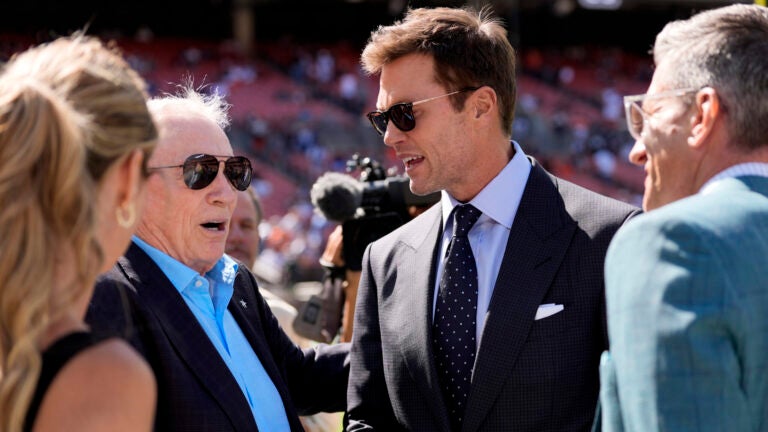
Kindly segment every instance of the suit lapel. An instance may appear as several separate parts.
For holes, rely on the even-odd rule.
[[[402,262],[397,263],[403,274],[398,280],[397,295],[402,297],[394,303],[401,309],[394,316],[402,317],[399,346],[407,367],[426,401],[431,408],[441,430],[450,430],[447,412],[443,402],[437,374],[434,363],[431,343],[432,307],[436,266],[433,264],[436,258],[438,237],[442,231],[440,204],[434,206],[420,219],[421,223],[411,225],[403,240]]]
[[[473,431],[478,429],[494,402],[513,367],[530,331],[536,312],[554,277],[575,232],[576,224],[569,216],[558,192],[555,181],[535,162],[533,167],[509,236],[504,256],[489,307],[474,370],[463,430]]]
[[[178,354],[180,360],[184,363],[216,401],[223,412],[227,413],[233,425],[240,430],[257,431],[251,410],[240,388],[228,368],[177,290],[170,282],[155,263],[136,245],[132,244],[124,258],[120,259],[119,263],[137,290],[140,297],[144,299],[147,306],[155,315],[170,343]]]

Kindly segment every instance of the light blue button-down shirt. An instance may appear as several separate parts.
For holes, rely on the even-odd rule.
[[[503,258],[510,232],[532,167],[530,162],[517,142],[511,141],[516,153],[503,170],[469,202],[483,213],[468,234],[471,248],[476,261],[478,278],[478,295],[476,324],[476,346],[479,350],[486,315]],[[452,227],[451,210],[460,203],[443,190],[441,201],[444,232],[443,232],[440,256],[444,257],[451,237]],[[439,259],[433,306],[433,317],[435,303],[438,297],[439,285],[443,269],[443,262]]]
[[[215,347],[240,387],[250,407],[258,428],[267,431],[289,431],[290,428],[281,397],[272,381],[240,328],[227,307],[234,293],[233,287],[238,266],[234,261],[225,254],[212,269],[203,276],[175,259],[148,244],[134,235],[133,240],[156,263],[179,292]]]

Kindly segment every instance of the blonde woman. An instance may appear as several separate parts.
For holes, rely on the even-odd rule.
[[[135,431],[151,429],[156,401],[155,380],[147,363],[124,342],[117,339],[94,340],[83,320],[96,275],[111,267],[127,246],[143,206],[145,162],[155,145],[157,131],[147,108],[143,82],[116,52],[107,48],[97,40],[79,35],[65,38],[28,50],[9,61],[0,78],[0,430]]]

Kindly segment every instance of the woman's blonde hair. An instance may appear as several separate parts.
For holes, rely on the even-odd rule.
[[[157,131],[146,105],[145,83],[115,49],[107,47],[96,39],[78,34],[30,49],[12,58],[0,76],[0,234],[0,431],[16,431],[21,429],[40,371],[40,339],[49,324],[61,316],[91,287],[102,264],[102,252],[96,238],[96,198],[100,181],[109,167],[136,150],[145,151],[147,160],[156,143]],[[76,280],[65,298],[52,298],[52,287],[62,255],[72,255]]]

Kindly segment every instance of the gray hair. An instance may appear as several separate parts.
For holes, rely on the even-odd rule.
[[[659,66],[663,62],[667,62],[671,73],[668,84],[677,88],[702,88],[708,86],[714,88],[720,97],[723,108],[729,120],[727,126],[734,145],[748,151],[759,148],[768,142],[768,72],[768,8],[755,5],[738,4],[702,12],[686,20],[670,22],[658,35],[653,50],[655,64]]]
[[[203,94],[199,89],[195,89],[190,81],[186,83],[179,85],[177,93],[154,98],[148,101],[148,107],[151,113],[156,116],[160,113],[165,112],[168,110],[184,109],[202,116],[209,119],[218,125],[221,129],[226,130],[230,124],[230,119],[228,113],[231,106],[218,92],[213,92],[209,94]]]

